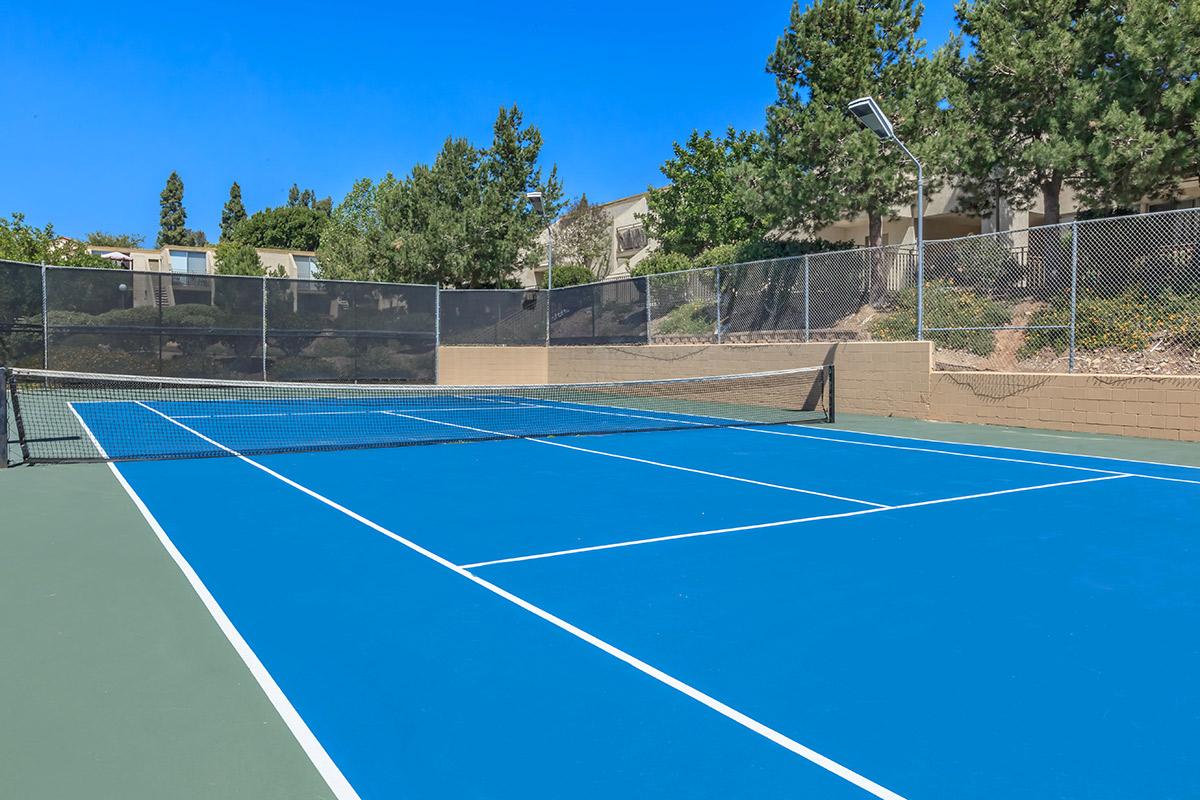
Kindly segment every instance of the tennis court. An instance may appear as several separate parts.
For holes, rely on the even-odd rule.
[[[832,371],[819,368],[709,379],[538,387],[309,388],[142,379],[125,381],[28,370],[17,397],[22,442],[31,460],[105,460],[337,797],[882,797],[1192,797],[1200,793],[1195,757],[1200,711],[1200,551],[1195,544],[1200,468],[854,432],[835,427]],[[198,502],[195,487],[220,487]]]

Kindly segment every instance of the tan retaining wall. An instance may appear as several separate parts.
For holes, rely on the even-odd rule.
[[[550,382],[548,370],[548,348],[541,346],[522,347],[444,346],[439,348],[438,384],[457,385],[484,385],[541,384]]]
[[[837,369],[838,409],[847,413],[922,417],[927,413],[931,348],[929,342],[903,342],[887,343],[827,343],[613,346],[558,347],[550,349],[549,372],[553,382],[576,382],[687,377],[727,374],[818,365],[832,361]]]
[[[1200,442],[1200,376],[1151,376],[957,372],[934,372],[931,376],[928,418],[943,421],[992,424],[1147,437]]]
[[[508,384],[692,377],[818,365],[832,361],[837,368],[838,407],[841,412],[1149,437],[1200,442],[1200,376],[1143,376],[931,371],[931,345],[927,342],[851,342],[843,343],[810,343],[552,347],[443,347],[440,351],[442,384]]]

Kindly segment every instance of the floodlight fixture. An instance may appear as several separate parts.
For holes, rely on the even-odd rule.
[[[893,126],[889,120],[872,97],[866,96],[852,101],[849,105],[849,110],[863,127],[875,133],[880,139],[887,140],[896,138]]]

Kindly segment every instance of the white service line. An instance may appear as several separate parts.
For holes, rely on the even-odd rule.
[[[422,417],[395,411],[380,411],[382,413],[428,423],[477,432],[489,435],[521,440],[644,464],[776,489],[880,508],[886,508],[884,504],[756,480],[640,458],[582,447],[542,438],[523,437],[518,435]]]
[[[518,596],[472,573],[437,554],[264,465],[189,427],[183,423],[139,401],[134,402],[249,465],[404,546],[486,590],[579,639],[765,738],[883,800],[905,800],[902,796],[886,788],[672,676]]]
[[[1125,472],[1046,461],[999,456],[934,448],[906,446],[819,435],[808,433],[785,432],[769,426],[781,424],[796,428],[793,423],[766,423],[735,418],[713,417],[728,423],[722,426],[735,430],[773,435],[788,436],[860,446],[867,446],[1021,464],[1050,467],[1115,475],[1122,475],[1169,482],[1200,485],[1200,479],[1190,479],[1133,472]],[[971,447],[983,447],[1048,456],[1059,455],[1153,466],[1161,466],[1200,470],[1197,466],[1071,453],[1057,453],[1008,446],[944,441],[866,432],[838,428],[846,433],[936,444],[958,444]],[[592,410],[562,407],[563,409],[606,415],[641,418],[701,427],[713,427],[701,422],[693,422],[675,417],[662,417],[630,414],[625,412]],[[596,404],[596,408],[614,409],[620,408]],[[559,409],[559,406],[538,405],[538,407]]]
[[[112,461],[108,461],[107,466],[148,524],[168,554],[176,564],[208,612],[249,671],[337,800],[360,800],[358,794],[316,737],[266,668],[217,602],[198,574],[170,539],[156,518]],[[68,402],[68,407],[102,457],[108,458],[107,452],[80,416],[72,404]]]
[[[701,531],[631,540],[478,562],[460,565],[464,570],[501,564],[534,560],[669,541],[786,526],[819,521],[851,517],[1010,494],[1130,477],[1134,475],[1116,474],[1033,486],[1013,488],[975,494],[852,511]]]
[[[362,415],[383,413],[384,409],[366,409],[362,410],[296,412],[244,413],[220,414],[200,414],[188,415],[182,414],[172,415],[172,418],[180,420],[196,419],[243,418],[276,417],[325,416],[338,415]],[[516,406],[499,408],[489,406],[485,407],[458,407],[406,409],[407,411],[422,412],[435,412],[439,413],[469,411],[515,411],[520,409]]]

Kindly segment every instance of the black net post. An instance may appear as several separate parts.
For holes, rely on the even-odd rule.
[[[825,376],[827,383],[827,421],[832,424],[836,421],[835,408],[836,410],[835,391],[835,368],[833,362],[825,366]]]

